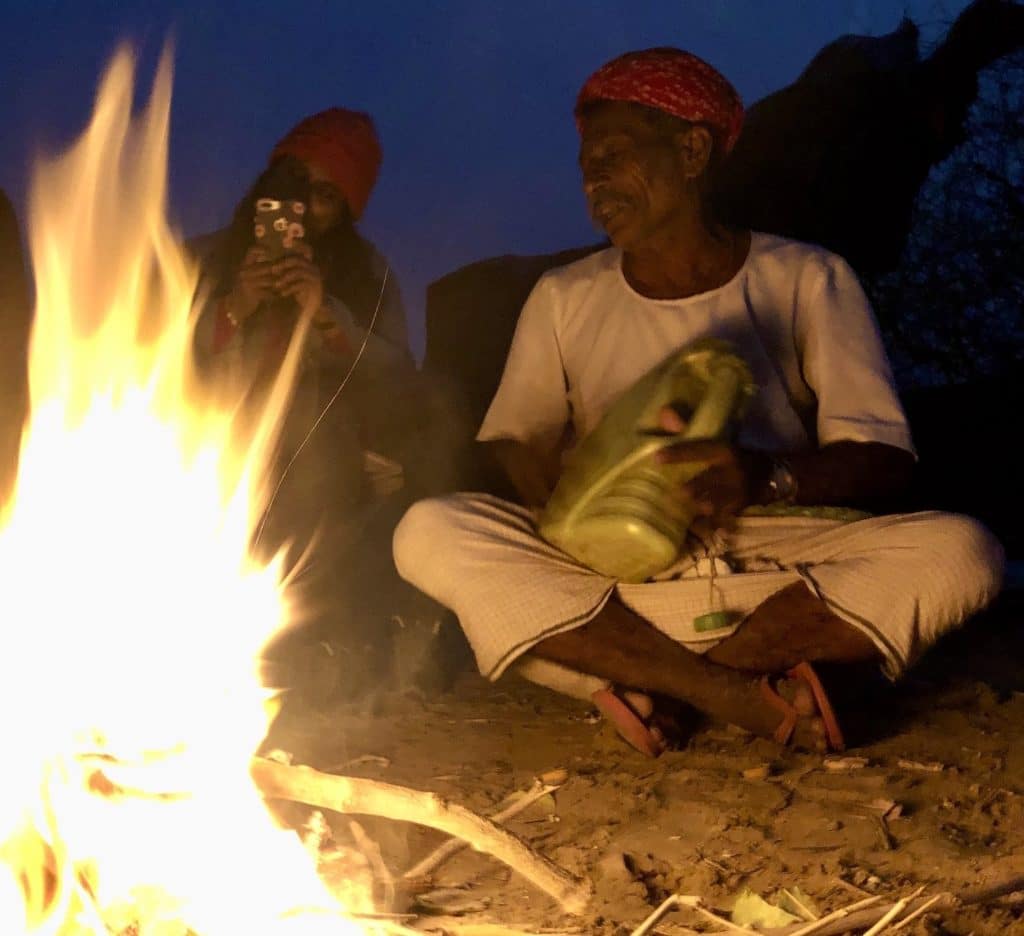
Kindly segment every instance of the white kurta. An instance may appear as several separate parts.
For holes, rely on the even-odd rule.
[[[838,440],[877,441],[912,451],[912,441],[873,313],[855,274],[842,259],[824,249],[754,232],[747,260],[733,278],[720,288],[681,300],[652,300],[639,295],[628,284],[621,271],[621,251],[612,247],[549,273],[539,281],[522,310],[499,388],[477,436],[481,440],[514,438],[544,451],[555,448],[570,420],[578,439],[588,434],[614,400],[673,350],[705,336],[730,340],[750,367],[758,390],[738,439],[742,446],[769,451],[801,451]]]
[[[838,615],[873,639],[893,679],[938,638],[992,600],[1000,588],[1003,560],[1000,544],[974,519],[934,512],[876,518],[845,524],[818,518],[743,518],[722,544],[721,553],[733,571],[710,584],[699,563],[707,549],[693,542],[669,575],[644,584],[625,584],[594,572],[540,539],[529,511],[487,495],[459,494],[414,504],[395,532],[395,560],[402,576],[457,613],[484,675],[496,679],[538,641],[591,620],[613,594],[664,633],[700,653],[735,631],[758,604],[788,585],[801,580]],[[673,350],[705,336],[730,340],[751,368],[758,391],[738,435],[741,446],[790,453],[841,440],[884,443],[913,452],[911,438],[872,311],[854,274],[843,260],[823,249],[755,232],[747,260],[734,277],[719,289],[682,300],[650,300],[633,291],[621,273],[621,252],[610,248],[543,276],[522,311],[500,385],[479,433],[479,440],[516,439],[543,451],[554,451],[571,422],[576,439],[590,433],[613,400]],[[734,624],[706,634],[693,629],[693,618],[720,608],[733,612]]]

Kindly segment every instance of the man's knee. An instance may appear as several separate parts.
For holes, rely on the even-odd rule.
[[[451,497],[439,497],[421,500],[413,504],[405,513],[394,531],[392,544],[395,566],[402,577],[418,586],[425,576],[429,577],[431,569],[439,560],[443,562],[446,542],[450,540],[457,509]]]
[[[979,521],[969,516],[957,514],[940,514],[929,524],[929,536],[932,556],[947,569],[951,582],[960,585],[966,593],[963,598],[983,603],[994,598],[1001,588],[1005,566],[1005,553],[999,540]]]

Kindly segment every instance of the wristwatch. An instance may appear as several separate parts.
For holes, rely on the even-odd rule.
[[[788,462],[783,458],[772,457],[772,467],[768,482],[768,486],[772,496],[772,502],[787,505],[795,503],[798,490],[797,480]]]

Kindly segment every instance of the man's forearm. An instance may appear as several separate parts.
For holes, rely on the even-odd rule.
[[[907,490],[913,473],[914,458],[909,452],[883,443],[840,441],[823,446],[820,450],[784,456],[796,481],[795,504],[861,507],[868,508],[893,501]],[[774,501],[774,493],[769,485],[773,460],[762,453],[749,453],[748,473],[751,479],[751,503],[768,504]]]
[[[547,503],[558,477],[558,468],[557,459],[553,457],[546,458],[520,441],[508,439],[503,439],[483,443],[509,480],[518,494],[525,507],[536,508],[542,507]]]

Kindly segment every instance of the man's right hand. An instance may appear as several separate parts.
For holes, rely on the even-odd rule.
[[[557,452],[546,458],[532,448],[517,440],[511,439],[499,439],[483,443],[500,466],[519,495],[521,503],[537,513],[545,506],[558,479],[559,469]]]
[[[236,276],[234,285],[229,295],[231,316],[239,325],[251,316],[262,303],[275,295],[272,266],[264,249],[253,245],[248,250]]]
[[[658,462],[666,464],[691,464],[694,472],[677,492],[683,503],[692,506],[697,516],[705,518],[711,530],[730,525],[742,509],[750,502],[753,482],[749,472],[749,462],[740,451],[726,442],[710,439],[687,440],[681,437],[687,427],[686,421],[671,406],[664,406],[659,413],[658,422],[662,430],[680,436],[680,440],[660,450],[656,456]]]

